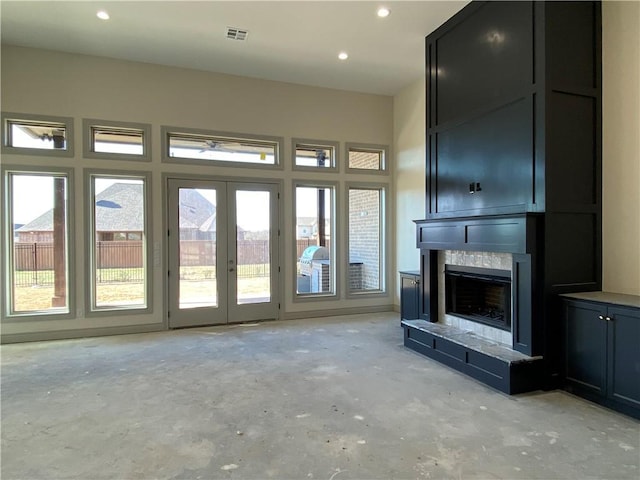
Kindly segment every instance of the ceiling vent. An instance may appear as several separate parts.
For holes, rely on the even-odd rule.
[[[242,41],[246,40],[248,35],[248,31],[234,27],[227,27],[227,31],[226,35],[227,39]]]

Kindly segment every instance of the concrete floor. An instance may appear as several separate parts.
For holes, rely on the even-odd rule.
[[[189,329],[169,332],[2,346],[2,479],[139,479],[156,478],[321,479],[456,478],[552,479],[640,478],[640,423],[560,391],[509,397],[404,348],[397,314],[390,313],[234,326]]]

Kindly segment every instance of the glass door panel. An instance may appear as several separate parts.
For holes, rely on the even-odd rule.
[[[277,290],[278,267],[277,258],[278,229],[277,214],[277,186],[266,184],[242,183],[228,183],[229,218],[228,260],[229,302],[229,322],[277,318],[278,313]]]
[[[227,318],[226,301],[226,234],[218,235],[219,230],[225,231],[226,223],[226,185],[222,182],[169,179],[168,186],[169,217],[169,325],[173,328],[179,327],[225,323]]]
[[[179,246],[179,305],[181,309],[218,306],[218,297],[216,267],[217,263],[216,254],[216,219],[217,191],[212,188],[179,188]]]
[[[235,228],[236,236],[235,240],[237,257],[236,291],[235,304],[267,303],[271,302],[270,267],[271,263],[270,244],[271,229],[270,224],[270,191],[261,191],[236,190]]]

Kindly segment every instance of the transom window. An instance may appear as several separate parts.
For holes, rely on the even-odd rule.
[[[371,146],[349,145],[347,146],[348,156],[348,170],[367,171],[374,171],[381,172],[386,170],[386,158],[387,148],[383,146]]]
[[[300,140],[293,139],[294,163],[294,169],[328,169],[337,170],[337,162],[336,153],[338,149],[338,142],[327,142]]]
[[[238,164],[257,164],[274,166],[278,164],[279,141],[275,140],[269,140],[200,134],[174,132],[168,131],[167,136],[167,156],[171,159],[188,159],[211,162],[228,162]]]
[[[147,124],[129,123],[100,120],[84,119],[83,124],[84,138],[84,156],[91,158],[136,160],[141,161],[151,161],[150,147],[151,126]]]
[[[48,155],[67,156],[72,155],[72,119],[60,117],[46,117],[38,115],[17,114],[3,113],[3,151],[7,153],[32,153]]]

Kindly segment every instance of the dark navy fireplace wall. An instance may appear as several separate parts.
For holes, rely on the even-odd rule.
[[[438,318],[438,290],[437,251],[446,250],[511,253],[513,257],[512,348],[529,356],[543,356],[550,382],[560,379],[563,351],[559,294],[601,289],[601,6],[599,2],[487,2],[473,1],[430,35],[425,40],[426,99],[425,219],[416,220],[416,239],[422,260],[421,318],[436,322]]]

